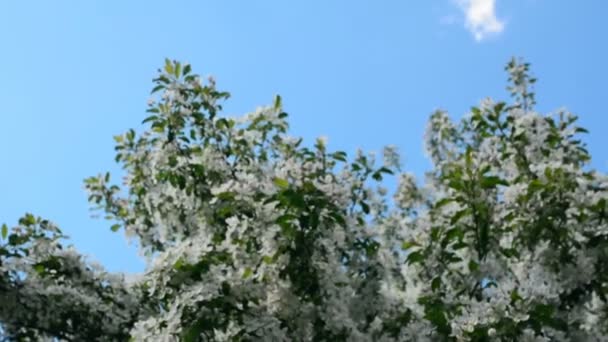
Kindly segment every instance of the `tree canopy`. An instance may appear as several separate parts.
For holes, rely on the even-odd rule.
[[[190,65],[168,60],[156,78],[143,133],[132,130],[115,137],[116,161],[123,165],[126,174],[121,187],[106,173],[84,180],[91,204],[113,222],[111,229],[137,241],[148,262],[145,272],[133,278],[108,272],[78,253],[55,224],[27,213],[14,227],[2,226],[0,245],[0,334],[5,340],[120,341],[596,341],[608,340],[608,176],[589,167],[590,156],[579,136],[587,131],[575,125],[577,117],[564,110],[546,115],[535,112],[534,78],[530,76],[529,65],[514,59],[506,67],[512,99],[508,102],[485,99],[458,122],[442,110],[431,114],[424,142],[434,166],[421,181],[402,170],[397,149],[387,145],[378,159],[374,153],[332,151],[321,138],[312,147],[289,135],[287,118],[278,95],[272,104],[238,118],[221,116],[222,104],[230,95],[217,89],[213,78],[205,81],[191,71]],[[399,183],[391,196],[382,181],[387,176],[396,177]]]

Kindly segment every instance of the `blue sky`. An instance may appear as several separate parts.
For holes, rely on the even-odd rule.
[[[143,270],[143,263],[121,234],[109,232],[110,222],[91,218],[82,184],[83,178],[108,170],[118,175],[120,170],[113,160],[113,136],[131,128],[140,128],[153,78],[166,57],[190,62],[197,73],[216,76],[220,88],[233,93],[225,108],[227,114],[241,115],[271,101],[279,93],[291,118],[291,132],[310,141],[321,135],[329,137],[329,147],[352,152],[357,148],[379,151],[384,144],[397,144],[405,158],[405,169],[420,174],[430,166],[422,150],[422,139],[427,117],[436,108],[446,109],[457,118],[484,97],[506,99],[504,65],[511,56],[520,56],[531,62],[534,74],[540,79],[536,88],[539,112],[547,112],[564,106],[579,115],[581,124],[592,131],[586,138],[593,156],[593,166],[605,172],[608,167],[606,99],[608,72],[607,1],[504,0],[316,1],[53,1],[4,1],[0,3],[0,119],[0,221],[12,224],[26,211],[51,219],[63,228],[77,248],[113,270],[131,272]]]

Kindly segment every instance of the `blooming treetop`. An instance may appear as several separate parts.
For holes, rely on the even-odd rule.
[[[148,261],[146,271],[134,279],[104,271],[64,244],[64,237],[55,224],[27,213],[12,230],[3,225],[0,247],[0,334],[8,340],[133,341],[600,341],[608,339],[608,213],[608,176],[588,168],[589,155],[577,135],[585,130],[575,126],[576,117],[565,111],[544,116],[534,111],[535,100],[527,64],[512,60],[508,65],[513,103],[485,100],[457,123],[441,110],[431,116],[425,138],[428,153],[434,164],[423,183],[401,170],[396,149],[385,147],[381,166],[372,155],[359,152],[350,160],[344,152],[329,151],[323,138],[311,148],[287,134],[288,125],[278,96],[274,103],[238,119],[221,116],[221,103],[230,94],[217,90],[213,78],[204,83],[187,65],[167,60],[155,83],[144,133],[138,134],[133,130],[116,137],[116,159],[126,169],[125,190],[110,182],[109,173],[85,180],[91,202],[116,223],[111,228],[137,240]],[[379,182],[392,173],[399,179],[391,202]]]

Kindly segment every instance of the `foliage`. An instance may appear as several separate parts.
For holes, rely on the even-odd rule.
[[[514,60],[507,65],[514,103],[485,100],[456,124],[441,110],[431,116],[425,140],[434,167],[422,185],[400,169],[397,150],[387,146],[380,166],[373,155],[359,152],[350,160],[344,152],[329,151],[323,138],[312,147],[304,147],[301,140],[287,135],[288,126],[279,97],[270,105],[238,119],[220,116],[221,102],[230,95],[217,89],[212,78],[204,84],[189,66],[167,60],[155,83],[143,134],[131,130],[116,138],[116,159],[126,169],[125,190],[111,183],[108,173],[84,181],[92,203],[115,222],[112,231],[123,230],[128,238],[136,238],[149,263],[143,275],[133,279],[107,273],[62,244],[64,236],[54,224],[28,214],[12,230],[3,225],[0,252],[0,320],[3,335],[10,340],[35,340],[56,338],[61,340],[210,341],[598,341],[608,337],[608,225],[607,221],[608,177],[587,167],[590,157],[578,135],[586,130],[575,126],[576,117],[564,110],[547,116],[536,113],[529,66]],[[391,203],[381,183],[384,176],[396,174],[399,182]]]

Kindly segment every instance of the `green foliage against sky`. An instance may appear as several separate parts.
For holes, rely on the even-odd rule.
[[[84,259],[74,248],[65,246],[65,238],[55,224],[27,213],[14,227],[2,226],[0,249],[0,322],[2,336],[12,340],[55,338],[68,341],[485,341],[599,341],[607,339],[608,229],[607,217],[608,177],[587,167],[590,157],[578,135],[586,131],[576,126],[576,117],[564,110],[547,116],[536,112],[529,65],[513,59],[507,66],[512,102],[485,100],[459,122],[453,122],[444,111],[432,113],[424,140],[434,167],[422,182],[402,170],[396,148],[387,146],[380,157],[358,151],[351,158],[343,151],[331,151],[322,137],[310,148],[288,133],[287,115],[282,109],[281,98],[238,119],[221,116],[222,104],[230,95],[217,89],[213,78],[204,82],[189,65],[167,60],[155,83],[143,134],[132,130],[116,137],[116,159],[127,172],[121,189],[107,173],[85,180],[92,204],[113,222],[111,228],[137,240],[149,263],[144,274],[128,277],[108,272]],[[391,200],[382,184],[384,177],[395,175],[399,182]]]

